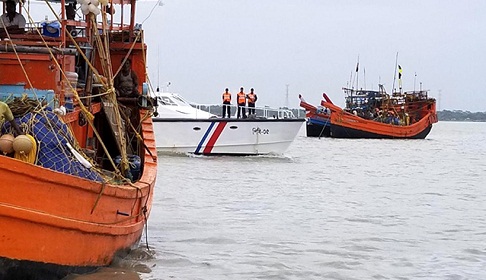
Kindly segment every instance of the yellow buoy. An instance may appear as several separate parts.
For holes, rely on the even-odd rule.
[[[36,160],[37,152],[37,144],[34,137],[30,135],[26,134],[28,135],[20,135],[15,138],[13,144],[13,149],[16,151],[14,156],[15,158],[23,161],[26,162],[34,164]]]
[[[13,142],[15,137],[11,134],[5,134],[0,137],[0,151],[2,151],[5,155],[14,151],[13,146]]]
[[[33,146],[32,142],[28,136],[26,135],[18,135],[13,141],[13,148],[15,152],[19,152],[22,153],[27,154],[32,150]]]

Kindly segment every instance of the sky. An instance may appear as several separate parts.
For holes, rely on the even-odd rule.
[[[302,94],[307,102],[318,105],[324,92],[338,105],[345,105],[342,87],[351,86],[350,81],[355,80],[356,66],[359,60],[358,80],[352,84],[359,88],[378,89],[378,84],[383,84],[389,93],[398,83],[394,80],[398,63],[402,69],[403,90],[425,89],[436,99],[439,110],[462,110],[476,112],[486,112],[486,54],[486,0],[453,1],[449,0],[279,0],[160,0],[163,4],[149,0],[138,1],[137,20],[143,23],[148,51],[148,71],[152,84],[165,91],[177,92],[191,102],[209,104],[220,104],[223,91],[227,86],[234,95],[244,86],[246,92],[253,87],[258,96],[257,106],[278,106],[299,107],[298,95]]]
[[[295,0],[162,0],[164,5],[158,6],[144,23],[145,34],[149,49],[149,68],[153,83],[166,90],[177,92],[191,101],[202,103],[220,103],[223,90],[228,87],[235,95],[242,86],[246,91],[253,87],[259,98],[257,105],[284,106],[299,107],[298,95],[302,94],[308,102],[318,104],[324,91],[338,105],[344,105],[343,87],[349,85],[359,58],[358,87],[377,89],[380,82],[390,92],[394,84],[395,69],[397,62],[402,68],[403,90],[428,89],[430,95],[438,100],[438,110],[486,111],[486,14],[486,0],[455,1],[449,0]],[[139,3],[139,15],[153,8],[154,2]]]

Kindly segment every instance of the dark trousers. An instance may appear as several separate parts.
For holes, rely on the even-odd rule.
[[[225,118],[227,113],[229,119],[231,116],[231,109],[229,101],[228,103],[223,103],[222,110],[222,117]]]
[[[238,107],[237,118],[240,118],[240,115],[242,118],[246,118],[246,111],[245,104],[238,104]]]
[[[255,103],[248,103],[249,111],[249,115],[254,114],[255,114]]]

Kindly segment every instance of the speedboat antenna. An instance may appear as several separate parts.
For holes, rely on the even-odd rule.
[[[159,65],[160,61],[159,56],[159,45],[157,48],[157,86],[156,91],[157,93],[160,92],[159,84],[160,82],[160,69]]]

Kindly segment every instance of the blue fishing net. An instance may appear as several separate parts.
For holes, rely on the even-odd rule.
[[[103,181],[101,176],[95,169],[86,167],[77,160],[66,144],[68,141],[73,147],[74,139],[67,126],[56,114],[49,110],[38,113],[29,113],[16,119],[17,124],[23,128],[28,127],[27,133],[33,136],[36,140],[38,144],[38,154],[36,164],[56,171],[96,181],[101,182]],[[2,128],[2,134],[11,132],[10,122],[5,122]]]

